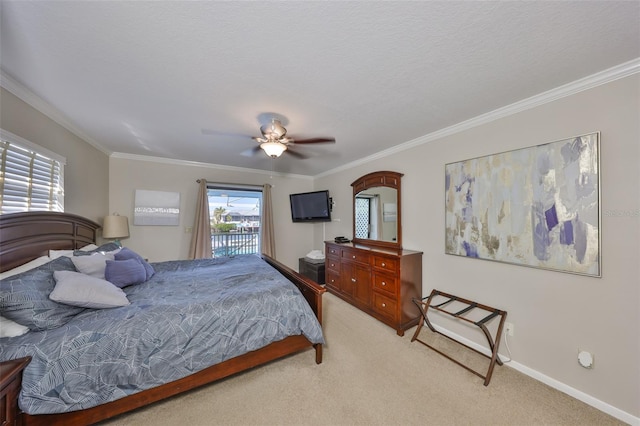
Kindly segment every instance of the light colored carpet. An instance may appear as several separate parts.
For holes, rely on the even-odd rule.
[[[397,336],[394,330],[327,293],[324,298],[324,327],[326,342],[323,363],[316,366],[313,349],[303,352],[102,423],[110,425],[396,425],[621,425],[618,420],[546,385],[505,366],[496,366],[489,387],[482,386],[483,380],[419,343],[410,341],[415,329],[409,330],[404,337]],[[485,371],[489,360],[432,333],[424,326],[420,338],[448,349]]]

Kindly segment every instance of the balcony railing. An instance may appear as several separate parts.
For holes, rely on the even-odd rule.
[[[230,256],[240,254],[254,254],[259,253],[259,232],[243,232],[241,233],[212,233],[211,237],[212,243],[212,250],[214,258]]]

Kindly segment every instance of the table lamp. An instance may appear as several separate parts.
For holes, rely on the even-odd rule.
[[[116,213],[112,215],[106,216],[104,219],[102,236],[106,239],[114,239],[114,243],[121,245],[119,238],[129,238],[129,233],[128,218],[125,216],[121,216]]]

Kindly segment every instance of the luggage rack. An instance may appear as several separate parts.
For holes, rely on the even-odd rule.
[[[420,321],[411,341],[417,341],[428,347],[471,372],[484,379],[484,386],[489,385],[495,364],[503,365],[498,354],[498,349],[507,313],[506,311],[500,310],[449,294],[434,289],[429,296],[421,299],[413,298],[413,302],[417,305],[422,314],[424,321]],[[441,333],[435,329],[429,320],[427,315],[429,308],[436,310],[477,326],[482,330],[488,342],[491,353],[491,357],[445,334]],[[484,375],[464,364],[458,361],[418,338],[418,337],[425,322],[430,330],[474,351],[475,352],[491,360],[487,371]],[[490,313],[478,321],[474,321],[463,316],[475,309],[479,309]],[[500,320],[494,340],[486,326],[487,322],[500,315]],[[453,302],[458,302],[467,306],[461,309],[454,312],[448,311],[444,308]],[[448,299],[433,306],[432,301],[435,296],[441,296]]]

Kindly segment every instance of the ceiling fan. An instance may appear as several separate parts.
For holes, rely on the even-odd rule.
[[[294,137],[286,137],[287,131],[279,120],[273,118],[270,123],[261,126],[262,137],[251,137],[260,144],[252,150],[254,154],[261,149],[269,156],[273,158],[278,158],[281,154],[285,152],[299,158],[307,158],[304,155],[291,149],[293,145],[323,143],[335,143],[335,138],[321,138],[297,139]]]

